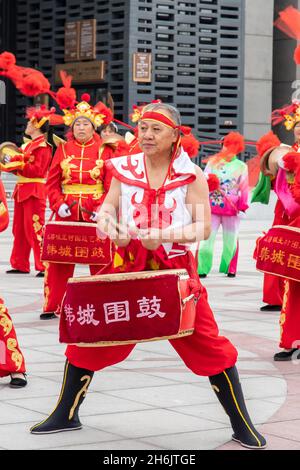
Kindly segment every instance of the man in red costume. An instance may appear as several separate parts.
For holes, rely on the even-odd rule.
[[[89,95],[83,94],[81,102],[74,107],[64,111],[64,123],[71,128],[67,141],[59,146],[53,159],[47,182],[48,195],[52,211],[56,214],[55,221],[96,222],[96,213],[103,201],[111,178],[105,168],[105,161],[116,155],[122,145],[114,142],[103,142],[96,131],[99,126],[110,123],[113,117],[110,109],[100,102],[93,108],[89,103]],[[40,319],[48,319],[55,318],[55,313],[60,305],[66,288],[68,278],[72,276],[75,268],[75,264],[67,264],[47,263],[44,287],[45,304]],[[95,274],[101,266],[90,266],[90,273]]]
[[[181,125],[179,112],[171,106],[160,103],[146,106],[138,125],[139,143],[142,153],[133,156],[110,159],[110,164],[114,178],[105,202],[98,217],[100,230],[114,240],[118,248],[112,263],[103,269],[103,273],[133,272],[157,269],[186,269],[194,283],[195,288],[200,295],[198,299],[195,329],[191,336],[170,340],[171,344],[188,367],[197,375],[209,377],[213,389],[230,418],[234,432],[233,439],[246,447],[258,449],[266,447],[266,442],[253,425],[247,411],[236,368],[237,351],[227,338],[221,336],[208,303],[206,291],[200,284],[195,260],[186,244],[207,238],[210,232],[210,212],[207,183],[199,167],[193,164],[181,146],[180,131],[188,131]],[[130,354],[135,344],[106,347],[87,347],[69,346],[66,351],[67,359],[61,395],[57,406],[49,418],[31,428],[33,435],[80,429],[81,425],[78,415],[79,407],[85,397],[94,372],[124,360]],[[115,214],[122,203],[121,225],[116,221]]]
[[[44,265],[41,261],[41,249],[42,231],[45,221],[46,197],[46,179],[52,156],[52,147],[47,141],[47,132],[49,129],[49,120],[54,111],[48,110],[44,107],[28,108],[27,113],[28,122],[25,132],[31,139],[22,146],[19,164],[8,156],[4,157],[4,163],[2,170],[10,171],[14,170],[17,175],[17,183],[13,194],[14,200],[14,210],[13,229],[14,241],[10,261],[12,269],[5,271],[9,274],[30,273],[30,253],[33,249],[35,268],[38,272],[37,277],[42,276],[45,269]]]

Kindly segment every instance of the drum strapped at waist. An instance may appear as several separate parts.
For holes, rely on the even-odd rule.
[[[37,183],[46,184],[46,179],[42,178],[29,178],[19,175],[18,174],[17,184],[32,183]]]
[[[104,188],[102,183],[99,183],[95,185],[81,184],[76,184],[70,185],[66,184],[62,185],[62,190],[63,194],[69,195],[88,194],[103,194],[104,192]]]
[[[184,268],[173,270],[161,270],[138,272],[111,273],[77,278],[69,278],[64,299],[61,306],[60,325],[60,342],[86,347],[99,347],[132,344],[140,342],[179,338],[193,334],[195,325],[197,293],[194,289],[194,283]]]

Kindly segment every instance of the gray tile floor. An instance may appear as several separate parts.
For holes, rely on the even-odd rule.
[[[13,319],[27,364],[28,374],[28,386],[22,390],[12,390],[7,386],[9,378],[0,379],[0,440],[2,449],[104,449],[109,450],[166,449],[170,450],[197,449],[241,449],[236,443],[231,442],[231,431],[228,420],[210,388],[208,380],[194,375],[188,371],[167,341],[140,344],[124,362],[94,375],[87,398],[81,408],[81,418],[84,428],[80,431],[43,436],[35,436],[28,434],[31,425],[45,418],[55,405],[59,393],[64,363],[64,346],[58,343],[58,320],[43,322],[39,320],[43,299],[42,291],[43,279],[35,278],[35,272],[22,276],[6,275],[12,243],[11,228],[0,236],[0,267],[1,293]],[[290,364],[277,364],[272,361],[272,356],[277,349],[279,333],[278,312],[261,314],[260,310],[262,293],[262,275],[256,272],[252,256],[257,236],[270,225],[270,220],[256,221],[244,219],[241,224],[239,274],[237,278],[231,279],[217,272],[221,246],[221,237],[217,239],[214,269],[212,273],[204,282],[208,290],[210,302],[222,333],[227,335],[239,349],[238,366],[248,406],[254,421],[267,435],[270,449],[300,448],[300,399],[296,392],[299,388],[299,366]],[[79,267],[75,274],[87,273],[86,268]]]

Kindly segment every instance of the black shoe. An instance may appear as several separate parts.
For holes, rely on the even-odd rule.
[[[41,314],[40,315],[40,319],[43,320],[50,320],[56,318],[57,318],[57,317],[54,312],[46,312]]]
[[[44,277],[45,275],[45,273],[43,272],[38,272],[35,277],[40,278]]]
[[[282,306],[280,305],[272,305],[268,304],[266,305],[261,307],[260,310],[260,311],[264,312],[265,311],[280,311],[282,310]]]
[[[17,269],[9,269],[11,270],[7,270],[6,273],[9,274],[29,274],[29,272],[25,272]]]
[[[228,272],[227,277],[231,278],[235,278],[236,276],[236,274],[234,273],[229,273]]]
[[[251,420],[246,407],[238,374],[236,367],[232,367],[217,375],[209,377],[210,382],[218,398],[229,418],[234,432],[233,439],[241,444],[241,445],[250,449],[262,449],[266,447],[266,440],[255,428]]]
[[[207,274],[199,274],[199,278],[206,278],[207,276]]]
[[[92,379],[94,372],[88,370],[75,367],[67,361],[66,362],[62,387],[59,399],[55,409],[47,419],[29,429],[32,434],[48,434],[81,429],[82,425],[78,417],[79,408],[86,395],[88,387]]]
[[[15,378],[11,377],[11,378],[10,385],[9,383],[10,388],[22,388],[26,386],[27,384],[26,374],[23,374],[24,378]]]
[[[300,359],[300,349],[298,354],[294,354],[298,351],[297,347],[296,349],[292,349],[289,351],[283,351],[275,354],[273,359],[275,360],[273,361],[290,361],[294,359]]]

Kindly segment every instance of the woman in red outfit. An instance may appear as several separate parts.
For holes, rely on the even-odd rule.
[[[187,131],[181,125],[179,112],[171,106],[159,103],[146,106],[138,125],[139,143],[142,153],[130,156],[111,159],[110,164],[114,177],[108,194],[99,214],[99,228],[119,246],[115,260],[101,272],[111,273],[157,269],[185,268],[201,293],[197,306],[195,330],[191,336],[170,340],[171,344],[186,364],[195,374],[208,377],[217,396],[230,418],[234,432],[233,439],[248,448],[264,448],[267,442],[255,429],[248,415],[236,369],[237,351],[227,338],[221,336],[208,303],[205,289],[200,285],[195,260],[186,244],[207,238],[210,232],[210,213],[207,182],[200,169],[193,164],[181,146],[180,130]],[[66,353],[67,359],[62,389],[58,405],[49,418],[30,429],[33,434],[40,434],[79,429],[81,425],[78,416],[79,407],[85,396],[94,372],[124,360],[136,345],[116,346],[95,348],[68,346]],[[120,200],[122,204],[122,225],[118,225],[113,213],[119,209]],[[136,200],[143,201],[145,211],[140,209],[141,203],[135,205]],[[133,231],[136,236],[132,239]]]

